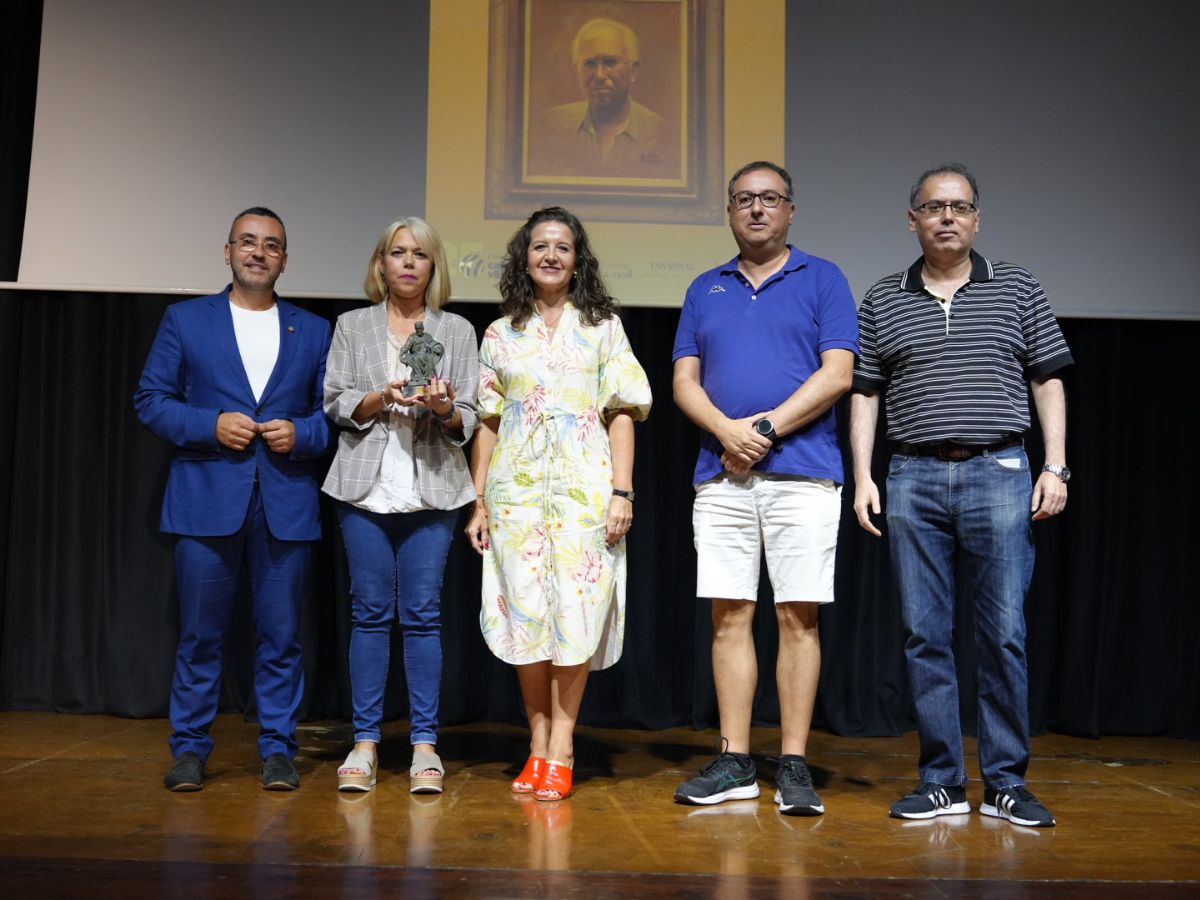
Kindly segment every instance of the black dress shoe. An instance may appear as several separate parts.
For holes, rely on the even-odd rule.
[[[164,778],[164,784],[169,790],[179,792],[191,792],[201,790],[205,779],[204,762],[195,752],[187,751],[175,758],[172,766]]]
[[[262,785],[265,790],[291,791],[299,787],[300,777],[292,761],[284,753],[278,752],[270,755],[263,761],[261,775]]]

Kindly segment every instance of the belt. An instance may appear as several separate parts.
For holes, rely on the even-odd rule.
[[[966,445],[948,442],[925,444],[900,443],[896,448],[896,452],[902,455],[917,456],[931,456],[947,461],[963,461],[987,453],[1022,445],[1022,439],[1018,436],[1011,436],[989,445]]]

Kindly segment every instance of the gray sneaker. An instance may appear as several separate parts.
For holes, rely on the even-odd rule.
[[[908,819],[926,819],[944,815],[956,815],[970,813],[970,807],[966,800],[965,788],[961,786],[946,786],[928,782],[922,782],[917,789],[892,805],[890,812],[890,817]]]
[[[980,814],[1007,819],[1016,824],[1031,827],[1052,827],[1056,825],[1056,820],[1047,808],[1022,784],[997,790],[985,788],[984,801],[980,808]]]
[[[674,795],[675,802],[691,805],[710,805],[729,800],[758,798],[760,789],[756,783],[756,768],[748,755],[722,752],[718,757],[704,765],[697,777],[679,786]]]
[[[824,814],[824,807],[820,798],[814,789],[811,776],[804,757],[800,756],[792,756],[781,759],[777,779],[778,788],[773,801],[779,806],[781,813],[794,816],[815,816]]]

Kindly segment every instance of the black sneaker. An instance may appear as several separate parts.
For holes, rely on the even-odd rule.
[[[759,790],[755,780],[756,768],[749,755],[724,752],[701,768],[699,776],[679,786],[674,795],[675,802],[691,805],[710,805],[729,800],[758,798]]]
[[[300,781],[299,775],[291,759],[281,751],[270,755],[263,761],[261,775],[262,786],[265,790],[288,791],[294,790],[299,787]]]
[[[917,789],[892,805],[890,812],[890,817],[908,819],[926,819],[944,815],[956,815],[970,813],[970,807],[966,800],[965,790],[964,786],[946,786],[928,782],[922,782]]]
[[[205,763],[195,752],[187,751],[175,758],[172,766],[164,778],[164,784],[169,790],[179,792],[192,792],[201,790],[205,780]]]
[[[980,808],[981,814],[1006,819],[1016,824],[1032,827],[1052,827],[1056,825],[1056,820],[1047,808],[1022,784],[997,790],[985,788],[984,801]]]
[[[824,807],[819,796],[814,789],[810,773],[803,756],[787,756],[781,759],[777,777],[777,789],[774,799],[782,814],[797,816],[816,816],[824,813]]]

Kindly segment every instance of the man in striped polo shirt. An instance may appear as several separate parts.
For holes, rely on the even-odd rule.
[[[850,426],[856,485],[854,508],[861,527],[879,537],[870,515],[881,513],[880,494],[870,472],[881,394],[887,405],[887,436],[894,445],[887,481],[889,542],[907,635],[905,650],[920,739],[919,787],[890,807],[893,818],[918,819],[969,812],[953,643],[957,584],[974,607],[979,658],[979,762],[985,789],[980,812],[1027,826],[1054,826],[1055,818],[1024,785],[1029,753],[1024,603],[1034,564],[1031,522],[1059,514],[1065,506],[1070,473],[1065,464],[1066,403],[1059,372],[1073,361],[1042,288],[1029,272],[1013,264],[989,261],[972,249],[981,224],[977,181],[962,164],[946,164],[922,173],[911,190],[908,218],[923,255],[905,271],[883,278],[869,290],[859,309],[861,353],[856,362]],[[1045,463],[1034,481],[1021,437],[1030,426],[1027,394],[1031,391],[1044,437]]]

